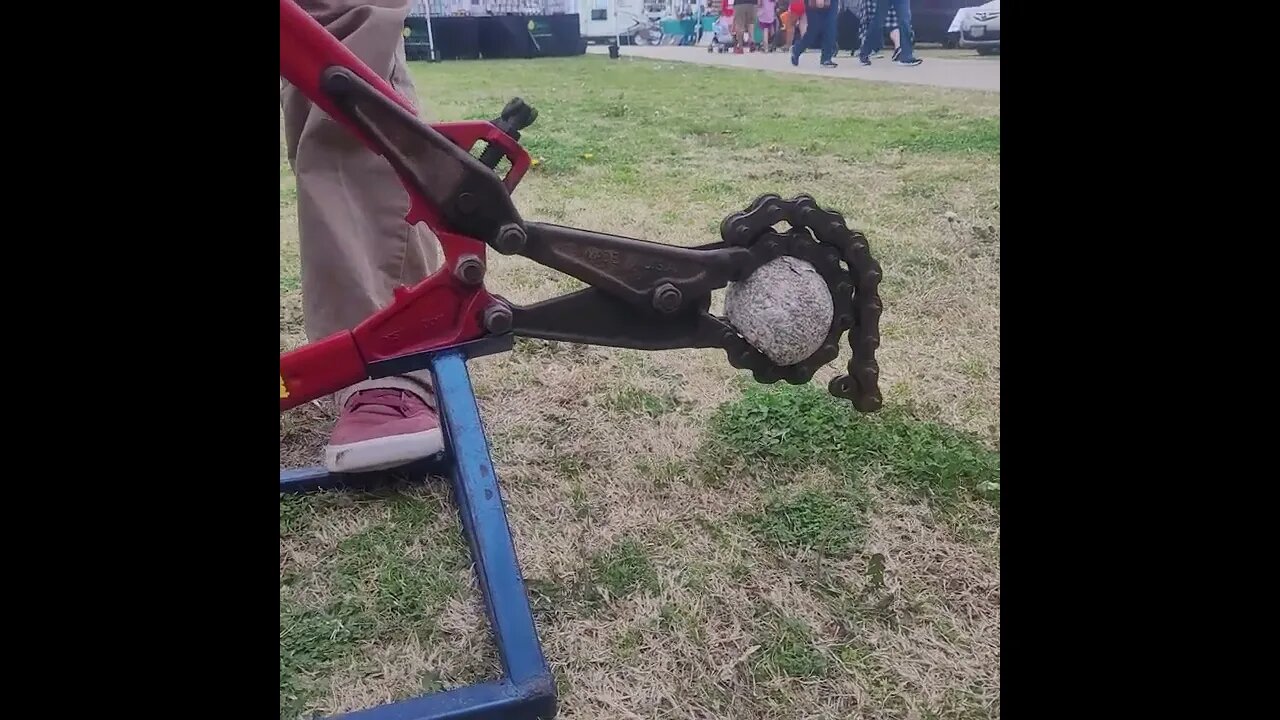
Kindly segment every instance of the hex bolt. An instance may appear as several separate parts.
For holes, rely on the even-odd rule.
[[[334,68],[325,73],[321,80],[321,86],[324,91],[338,98],[342,98],[348,95],[353,88],[353,84],[348,74],[340,69]]]
[[[527,236],[522,228],[514,224],[508,224],[501,227],[493,244],[498,252],[505,255],[512,255],[521,252],[525,247]]]
[[[494,303],[485,309],[483,317],[483,323],[486,330],[493,334],[504,334],[511,331],[513,322],[513,318],[511,310],[501,303]]]
[[[461,257],[458,261],[455,267],[455,275],[460,282],[469,285],[478,285],[482,283],[485,275],[485,268],[483,262],[475,254],[469,254]]]
[[[679,309],[682,299],[682,292],[671,283],[664,283],[654,290],[653,303],[654,308],[660,312],[668,314],[672,313]]]

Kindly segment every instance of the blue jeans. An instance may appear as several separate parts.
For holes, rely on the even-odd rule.
[[[875,16],[867,19],[866,30],[859,52],[860,58],[866,58],[883,48],[884,27],[890,3],[896,11],[899,25],[900,48],[899,61],[910,61],[914,59],[913,46],[912,20],[909,0],[881,0],[877,3]]]
[[[836,52],[837,34],[837,14],[835,6],[821,9],[809,7],[805,13],[808,19],[808,27],[806,32],[798,42],[794,44],[792,51],[792,58],[798,58],[808,48],[816,45],[821,41],[821,52],[820,61],[824,63],[831,61]]]

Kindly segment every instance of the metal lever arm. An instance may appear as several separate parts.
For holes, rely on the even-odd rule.
[[[709,314],[704,307],[688,307],[674,314],[658,317],[657,311],[637,309],[598,289],[589,288],[528,306],[512,306],[513,333],[518,336],[557,341],[645,350],[722,347],[725,333],[734,334],[733,330],[726,322]]]
[[[540,264],[576,278],[608,294],[634,308],[653,309],[668,315],[699,304],[712,292],[752,272],[751,252],[744,248],[718,245],[695,248],[681,247],[573,228],[540,223],[527,223],[527,241],[518,253]]]
[[[410,223],[425,222],[435,229],[447,231],[492,244],[514,232],[523,236],[523,222],[511,199],[510,192],[514,183],[509,175],[506,182],[467,151],[471,145],[445,135],[381,92],[348,68],[334,66],[324,72],[320,87],[329,98],[393,166],[404,183],[412,190],[413,205],[407,218]],[[490,133],[482,139],[503,149],[512,160],[514,172],[517,161],[521,161],[520,175],[528,165],[528,154],[505,132],[485,122]]]

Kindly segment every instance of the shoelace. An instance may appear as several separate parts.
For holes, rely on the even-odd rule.
[[[356,412],[366,407],[373,408],[384,408],[397,414],[401,417],[408,417],[410,408],[407,399],[413,393],[403,390],[390,389],[386,390],[364,391],[354,394],[348,402],[348,412]]]

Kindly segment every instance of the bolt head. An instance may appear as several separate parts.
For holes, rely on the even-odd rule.
[[[513,322],[513,318],[510,309],[503,305],[494,303],[484,310],[483,323],[487,331],[494,334],[504,334],[511,331]]]
[[[483,262],[475,255],[468,254],[461,257],[457,263],[455,269],[455,274],[458,279],[465,284],[470,285],[477,285],[484,281],[485,269]]]
[[[527,238],[526,232],[517,225],[509,224],[501,228],[494,243],[495,249],[500,253],[506,255],[512,255],[520,252],[524,249]]]
[[[347,71],[340,69],[333,69],[325,74],[321,81],[322,89],[329,94],[342,97],[348,94],[352,89],[354,85]]]
[[[670,283],[664,283],[655,289],[653,301],[654,307],[659,311],[665,313],[670,313],[676,311],[680,306],[682,299],[682,294],[680,290]]]

